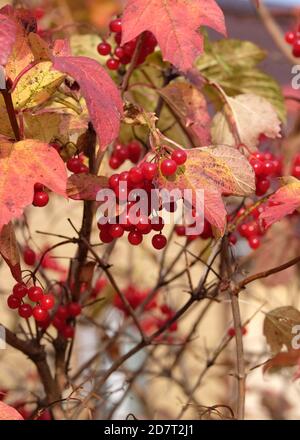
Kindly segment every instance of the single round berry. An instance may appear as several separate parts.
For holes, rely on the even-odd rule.
[[[121,144],[117,144],[114,149],[114,156],[115,156],[123,163],[124,161],[128,159],[129,155],[128,147],[125,145]]]
[[[142,166],[142,170],[144,178],[147,180],[151,181],[156,177],[158,168],[156,163],[154,163],[144,162]]]
[[[114,19],[116,20],[112,20],[109,25],[110,31],[114,33],[121,33],[122,31],[122,23],[120,19]]]
[[[109,70],[118,70],[118,69],[120,65],[120,61],[117,59],[111,58],[107,60],[106,65]]]
[[[137,167],[134,167],[130,169],[129,174],[129,181],[134,184],[135,184],[139,183],[143,181],[143,173],[141,168]]]
[[[255,159],[256,160],[251,160],[251,164],[254,171],[257,176],[259,176],[263,174],[264,172],[264,166],[263,162],[260,161]]]
[[[70,325],[65,325],[61,331],[62,336],[66,339],[73,339],[75,334],[75,330],[73,326]]]
[[[260,241],[258,237],[257,236],[253,236],[249,238],[248,242],[250,247],[254,250],[258,249],[260,245]]]
[[[55,299],[53,295],[51,294],[47,294],[43,296],[40,301],[40,307],[44,310],[50,310],[54,307],[55,303]]]
[[[187,153],[183,150],[179,149],[172,151],[171,159],[175,161],[178,166],[182,165],[186,162],[187,158]]]
[[[32,315],[32,307],[28,304],[23,304],[19,306],[18,312],[20,317],[27,319],[31,317]]]
[[[270,187],[270,181],[267,179],[261,179],[263,180],[259,180],[256,185],[256,193],[258,196],[262,196],[263,195],[267,192]]]
[[[19,298],[14,295],[10,295],[7,299],[7,304],[10,309],[18,309],[21,304],[21,302],[20,298]]]
[[[263,164],[263,174],[265,174],[267,176],[272,176],[275,172],[275,165],[273,161],[271,160],[266,160]]]
[[[300,57],[300,38],[298,38],[294,41],[293,46],[293,55],[296,57]]]
[[[175,227],[175,231],[178,236],[185,236],[186,234],[186,229],[184,225],[176,225]]]
[[[69,171],[73,172],[74,174],[78,174],[80,171],[80,167],[81,169],[82,161],[77,157],[72,158],[68,159],[67,163],[67,167]]]
[[[39,183],[35,183],[34,186],[34,191],[36,192],[40,191],[44,191],[45,188],[43,184]]]
[[[236,235],[232,234],[229,236],[229,242],[231,245],[235,245],[237,243],[237,239]]]
[[[129,158],[132,163],[137,163],[139,160],[141,155],[142,149],[140,143],[136,141],[132,141],[127,145],[128,149]]]
[[[114,54],[117,58],[121,60],[126,54],[123,48],[121,47],[116,47]]]
[[[57,316],[55,316],[52,321],[52,325],[59,331],[61,332],[66,325],[65,320],[61,319]]]
[[[76,302],[72,302],[68,304],[68,310],[69,316],[74,317],[75,317],[81,314],[82,308],[80,304]]]
[[[110,188],[114,190],[117,187],[119,183],[119,176],[118,174],[114,174],[110,176],[108,182]]]
[[[24,297],[28,294],[28,290],[24,283],[17,283],[13,288],[13,295],[17,297],[18,298],[22,299]]]
[[[152,244],[155,249],[159,250],[163,249],[166,245],[167,243],[167,239],[164,235],[160,234],[157,234],[153,236],[152,240]]]
[[[121,166],[122,162],[119,159],[119,158],[113,155],[113,156],[110,157],[109,162],[109,166],[113,169],[117,169]]]
[[[89,173],[89,169],[87,165],[86,167],[86,165],[82,163],[79,170],[78,174],[85,174]]]
[[[110,44],[106,42],[101,42],[103,43],[98,44],[97,49],[98,53],[103,56],[109,55],[111,52],[111,46]]]
[[[25,247],[23,254],[23,258],[25,263],[30,266],[32,266],[35,264],[36,260],[36,254],[29,246]]]
[[[164,221],[162,217],[155,217],[151,220],[152,230],[158,232],[159,232],[163,230],[164,226]]]
[[[61,320],[65,320],[68,316],[68,310],[66,306],[62,305],[60,305],[57,310],[56,313],[56,317]]]
[[[47,205],[49,201],[49,194],[43,191],[39,191],[34,193],[33,204],[36,207],[43,207]]]
[[[162,174],[167,177],[175,174],[177,170],[177,164],[174,160],[170,159],[164,159],[161,164],[160,166]]]
[[[48,312],[45,310],[40,306],[35,306],[32,311],[32,314],[35,320],[39,322],[44,321],[49,317]]]
[[[297,35],[293,32],[289,31],[290,32],[286,32],[285,36],[285,40],[288,44],[292,45],[294,43],[296,36]]]
[[[28,289],[28,296],[31,301],[35,302],[39,302],[43,296],[44,293],[42,289],[38,286],[33,286]]]
[[[115,224],[117,225],[111,225],[109,228],[109,232],[110,236],[114,238],[115,239],[122,237],[124,233],[124,229],[121,225]]]
[[[100,241],[101,241],[106,244],[107,244],[111,243],[114,239],[111,235],[108,229],[107,230],[106,228],[101,230],[99,235]]]
[[[143,240],[143,236],[140,232],[134,231],[130,231],[128,235],[128,240],[130,244],[136,246],[140,244]]]

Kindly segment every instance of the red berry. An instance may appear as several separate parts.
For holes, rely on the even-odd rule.
[[[298,38],[293,44],[293,55],[296,57],[300,57],[300,38]]]
[[[152,244],[155,249],[159,250],[163,249],[166,245],[167,243],[167,239],[164,235],[160,234],[157,234],[153,236],[152,240]]]
[[[109,165],[112,169],[116,169],[120,167],[122,163],[119,158],[113,155],[112,155],[109,160]]]
[[[254,250],[258,249],[260,245],[260,241],[258,237],[257,236],[253,236],[249,238],[248,242],[250,247]]]
[[[174,160],[170,159],[164,159],[161,164],[160,166],[162,174],[165,176],[171,176],[175,174],[177,169],[177,164]]]
[[[21,305],[21,301],[20,298],[19,298],[14,295],[10,295],[7,299],[7,304],[10,309],[17,309]]]
[[[116,47],[114,54],[115,56],[121,60],[126,54],[125,53],[124,49],[121,47]]]
[[[100,241],[101,241],[106,244],[107,244],[111,243],[114,239],[111,235],[108,229],[107,230],[106,228],[101,230],[99,235]]]
[[[230,244],[235,245],[237,243],[237,239],[236,235],[232,234],[229,236],[229,240]]]
[[[108,182],[110,188],[114,190],[117,187],[119,183],[119,176],[118,174],[114,174],[110,176]]]
[[[74,174],[78,174],[80,172],[80,168],[82,164],[82,161],[77,157],[73,158],[70,158],[67,162],[67,166],[68,170],[74,173]]]
[[[50,310],[54,307],[55,301],[55,299],[53,295],[51,294],[47,294],[43,296],[40,301],[40,305],[42,309],[48,311],[46,310]]]
[[[272,176],[275,172],[275,164],[270,160],[266,160],[263,164],[263,174],[267,175],[268,176]]]
[[[139,183],[143,181],[143,173],[141,168],[137,167],[134,167],[130,169],[129,174],[129,181],[134,184]]]
[[[63,337],[66,339],[73,339],[75,334],[75,330],[73,326],[69,325],[65,325],[67,326],[64,326],[61,332]]]
[[[116,45],[120,45],[121,43],[122,38],[122,34],[123,33],[119,32],[117,33],[116,33],[114,38],[116,43],[118,44]]]
[[[186,234],[186,229],[184,225],[176,225],[175,227],[175,231],[178,236],[185,236]]]
[[[28,289],[28,296],[31,301],[35,302],[39,302],[43,296],[44,292],[43,291],[40,287],[36,286],[33,286]]]
[[[186,162],[187,158],[187,153],[183,150],[179,149],[172,151],[171,159],[175,161],[178,166],[182,165]]]
[[[33,205],[36,207],[43,207],[47,205],[49,201],[49,197],[47,193],[42,191],[38,191],[40,192],[35,192],[33,200]]]
[[[128,235],[128,240],[130,244],[136,246],[140,244],[143,240],[143,236],[140,232],[134,231],[130,231]]]
[[[68,308],[69,316],[74,317],[75,317],[81,314],[82,308],[80,304],[76,302],[72,302],[68,304]]]
[[[68,310],[66,306],[62,305],[60,305],[57,310],[56,313],[56,317],[61,320],[65,320],[68,316]]]
[[[122,32],[122,23],[120,19],[114,19],[116,20],[112,20],[109,25],[110,31],[114,33],[118,33]]]
[[[285,39],[288,44],[292,45],[294,43],[296,36],[297,35],[293,32],[290,31],[285,34]]]
[[[137,41],[134,40],[130,41],[126,43],[125,43],[124,47],[123,47],[126,54],[127,55],[131,57],[133,54],[135,50],[136,46],[136,42]]]
[[[157,173],[157,164],[155,163],[144,162],[142,166],[142,170],[144,178],[147,180],[151,181],[156,177]]]
[[[62,331],[65,326],[66,325],[64,320],[59,318],[58,316],[55,316],[53,319],[52,323],[55,328],[59,331]]]
[[[110,44],[106,42],[102,42],[97,46],[97,50],[100,55],[105,56],[110,54],[111,50],[111,46]]]
[[[48,312],[45,310],[40,306],[35,306],[33,309],[32,313],[35,320],[39,322],[44,321],[49,317]]]
[[[23,258],[25,263],[30,266],[32,266],[35,264],[36,260],[36,255],[34,251],[30,248],[29,247],[25,247],[23,254]]]
[[[120,63],[121,62],[117,59],[111,58],[107,60],[106,65],[109,70],[118,70]]]
[[[298,166],[294,166],[292,169],[292,175],[297,178],[300,179],[300,165],[296,165]]]
[[[81,164],[78,174],[89,173],[89,169],[88,166],[84,165],[86,164]]]
[[[256,195],[260,196],[264,195],[267,192],[270,187],[270,181],[267,179],[261,179],[263,180],[259,180],[256,185]]]
[[[158,232],[162,231],[162,230],[164,227],[164,219],[163,221],[162,217],[156,217],[151,220],[152,230]]]
[[[18,310],[19,316],[27,319],[31,317],[32,315],[32,307],[28,304],[21,304]]]
[[[121,225],[115,224],[117,225],[112,225],[109,227],[109,231],[108,231],[111,237],[115,238],[114,239],[122,237],[124,233],[124,229]]]
[[[129,158],[132,163],[137,163],[139,160],[142,151],[140,143],[136,141],[132,141],[127,145],[128,149]]]
[[[43,184],[39,183],[35,183],[34,186],[34,191],[36,192],[40,191],[44,191],[45,188]]]
[[[13,295],[21,299],[27,295],[28,291],[27,287],[22,283],[17,283],[13,288]]]
[[[264,165],[261,161],[257,160],[251,160],[251,164],[254,171],[257,176],[259,176],[263,174]]]

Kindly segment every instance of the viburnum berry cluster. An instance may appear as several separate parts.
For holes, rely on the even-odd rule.
[[[292,164],[291,174],[292,176],[298,178],[296,179],[300,179],[300,153],[297,153],[293,159]]]
[[[128,143],[124,144],[120,142],[116,142],[113,147],[113,150],[110,156],[109,161],[109,165],[113,170],[118,169],[127,159],[134,164],[137,164],[141,158],[142,152],[142,146],[137,140],[133,140]]]
[[[268,151],[264,152],[259,151],[251,155],[249,161],[252,166],[255,173],[256,179],[256,195],[260,197],[267,193],[271,186],[271,182],[272,178],[277,178],[282,175],[282,156],[277,156],[272,153]]]
[[[300,57],[300,25],[299,25],[296,30],[286,32],[285,37],[286,42],[290,45],[292,46],[292,52],[295,57]]]
[[[109,28],[112,36],[114,34],[114,41],[109,42],[105,39],[98,45],[97,49],[100,55],[109,57],[106,62],[106,65],[109,70],[118,70],[121,65],[125,66],[131,62],[137,46],[137,37],[121,46],[122,34],[122,22],[121,18],[117,18],[110,21]],[[142,36],[141,44],[136,60],[136,66],[143,64],[149,54],[153,53],[157,44],[157,40],[151,32],[145,31]]]
[[[39,183],[36,183],[34,186],[34,195],[32,204],[36,207],[44,207],[47,205],[49,201],[49,197],[48,192],[46,192],[44,185]]]
[[[66,164],[69,171],[75,174],[87,173],[89,172],[89,168],[84,164],[84,155],[82,154],[79,155],[68,159]]]

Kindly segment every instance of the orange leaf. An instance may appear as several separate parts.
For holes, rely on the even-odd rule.
[[[2,137],[0,140],[0,229],[12,219],[21,216],[25,207],[32,203],[34,192],[34,184],[38,182],[43,184],[48,188],[57,193],[62,195],[66,195],[66,185],[67,177],[65,165],[56,150],[47,144],[36,140],[26,140],[14,143]]]

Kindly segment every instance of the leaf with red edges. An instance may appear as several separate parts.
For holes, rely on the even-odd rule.
[[[222,198],[222,195],[248,195],[255,191],[255,180],[253,170],[249,163],[243,155],[235,149],[228,147],[205,147],[200,149],[185,150],[187,154],[187,160],[184,165],[178,168],[176,175],[168,178],[160,175],[158,183],[160,187],[170,190],[178,189],[182,190],[189,189],[193,191],[204,190],[204,217],[218,230],[221,235],[224,233],[226,224],[226,212]]]
[[[39,141],[30,139],[14,143],[4,138],[0,138],[0,229],[14,218],[21,216],[25,207],[32,203],[34,192],[34,184],[38,182],[41,183],[51,190],[61,195],[66,196],[66,187],[67,175],[65,165],[56,150],[47,144]]]
[[[203,52],[203,37],[199,31],[199,27],[203,25],[210,27],[225,35],[226,31],[223,12],[214,0],[127,0],[122,20],[122,45],[133,39],[146,30],[151,31],[155,36],[162,51],[163,56],[165,60],[170,62],[181,70],[185,71],[191,68],[196,57]]]
[[[86,57],[71,57],[63,56],[63,57],[53,57],[53,64],[54,68],[73,77],[80,86],[82,94],[86,101],[87,106],[93,125],[98,136],[101,149],[105,150],[110,143],[115,140],[119,133],[120,124],[120,120],[123,110],[123,106],[120,94],[115,84],[103,67],[96,61]]]
[[[269,199],[269,205],[265,208],[264,212],[260,216],[260,218],[264,223],[267,227],[280,220],[286,216],[291,214],[300,208],[300,180],[292,177],[289,177],[286,184],[277,190]]]
[[[14,228],[11,222],[2,228],[0,235],[0,253],[3,258],[6,262],[10,268],[12,275],[18,283],[22,281],[19,249],[17,243]]]
[[[9,57],[14,45],[16,38],[16,34],[17,30],[15,21],[11,18],[4,15],[0,14],[0,45],[1,49],[0,54],[0,65],[5,65]]]

